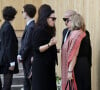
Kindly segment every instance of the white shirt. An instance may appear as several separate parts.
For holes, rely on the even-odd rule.
[[[29,19],[31,20],[27,21],[26,25],[28,26],[33,20],[34,22],[34,19]]]
[[[68,30],[65,36],[64,41],[65,42],[66,41],[68,36],[69,30]]]

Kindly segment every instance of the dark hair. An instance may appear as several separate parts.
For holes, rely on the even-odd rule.
[[[14,19],[17,12],[15,8],[11,6],[8,6],[4,8],[3,11],[3,17],[5,20],[10,21]]]
[[[47,22],[47,18],[53,13],[56,11],[52,10],[50,6],[46,4],[43,4],[39,9],[38,13],[38,17],[36,25],[36,29],[38,27],[47,31],[50,33],[51,33],[52,36],[55,36],[56,29],[54,25],[54,27],[50,27]]]
[[[25,4],[27,5],[23,5],[25,6],[23,7],[25,12],[27,13],[29,17],[33,18],[35,16],[36,12],[36,7],[34,5],[30,4]]]

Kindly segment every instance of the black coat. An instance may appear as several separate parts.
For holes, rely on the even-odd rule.
[[[34,32],[33,39],[33,44],[34,60],[32,66],[32,74],[33,72],[32,79],[32,90],[56,90],[56,82],[55,69],[55,65],[57,62],[57,52],[56,45],[55,45],[51,47],[46,51],[42,53],[39,51],[39,46],[44,45],[48,43],[49,43],[49,42],[52,37],[50,35],[47,31],[48,30],[43,30],[40,28],[39,28]]]
[[[11,24],[7,21],[5,21],[1,27],[0,34],[0,58],[1,62],[0,69],[0,74],[4,74],[10,72],[12,73],[13,72],[9,71],[10,64],[11,62],[15,62],[15,69],[13,73],[17,73],[18,73],[18,65],[17,61],[18,47],[18,41],[13,28]]]
[[[21,44],[21,48],[19,52],[19,56],[20,54],[23,60],[23,65],[25,76],[28,76],[30,72],[31,66],[32,66],[31,63],[31,57],[33,56],[32,43],[32,34],[33,36],[35,22],[34,21],[30,22],[31,23],[27,26],[26,27],[24,33],[22,37]]]
[[[62,46],[64,44],[64,40],[67,32],[68,32],[68,28],[66,28],[63,30],[62,37]],[[69,36],[69,32],[68,34],[67,38]]]
[[[78,55],[76,64],[74,69],[75,75],[75,77],[77,85],[78,90],[91,90],[91,72],[92,58],[91,59],[92,55],[92,50],[91,45],[89,32],[87,31],[86,30],[86,35],[83,39],[80,46],[79,53]]]
[[[92,59],[92,51],[90,39],[90,35],[88,31],[86,29],[86,35],[84,39],[83,37],[83,39],[80,46],[79,53],[78,55],[76,64],[74,69],[75,75],[75,77],[77,85],[78,90],[91,90],[91,73]],[[65,36],[68,31],[68,29],[64,29],[63,32],[62,46],[64,44],[64,40]]]
[[[91,48],[90,35],[89,32],[86,30],[86,37],[82,40],[81,46],[80,46],[80,51],[79,51],[79,54],[78,57],[82,55],[87,55],[88,58],[88,62],[90,67],[91,67],[92,64],[92,58],[91,58],[92,57],[92,48]],[[65,38],[66,34],[68,32],[68,28],[67,28],[63,30],[62,46],[64,44],[64,38]],[[69,32],[67,37],[69,36],[70,33]],[[83,47],[85,51],[83,51]],[[87,44],[85,45],[85,44]],[[86,45],[87,45],[87,46]],[[87,50],[87,51],[86,51]]]

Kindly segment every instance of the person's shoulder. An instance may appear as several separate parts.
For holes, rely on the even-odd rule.
[[[46,34],[44,30],[38,27],[34,29],[36,30],[33,31],[33,39],[36,40],[40,40],[44,38]]]
[[[2,28],[8,27],[12,27],[11,26],[10,22],[6,21],[2,24]]]
[[[64,28],[63,32],[64,31],[67,31],[68,29],[69,28]]]
[[[68,28],[65,28],[63,31],[63,33],[68,31]]]
[[[35,27],[34,30],[34,35],[41,34],[42,34],[43,30],[41,28],[37,27]]]
[[[88,30],[85,31],[86,35],[83,39],[82,42],[87,43],[90,41],[90,34]]]
[[[11,24],[9,23],[11,22],[5,21],[1,27],[1,30],[10,32],[11,30],[12,32],[12,28],[13,29]]]
[[[34,27],[35,25],[35,21],[31,21],[29,25],[30,27]]]
[[[88,30],[85,31],[87,36],[90,37],[90,34]]]
[[[35,26],[35,22],[33,21],[28,25],[28,29],[32,29],[33,30]]]

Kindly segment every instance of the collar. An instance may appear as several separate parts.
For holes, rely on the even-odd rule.
[[[33,20],[34,22],[34,19],[29,19],[31,20],[27,21],[26,25],[28,26]]]

